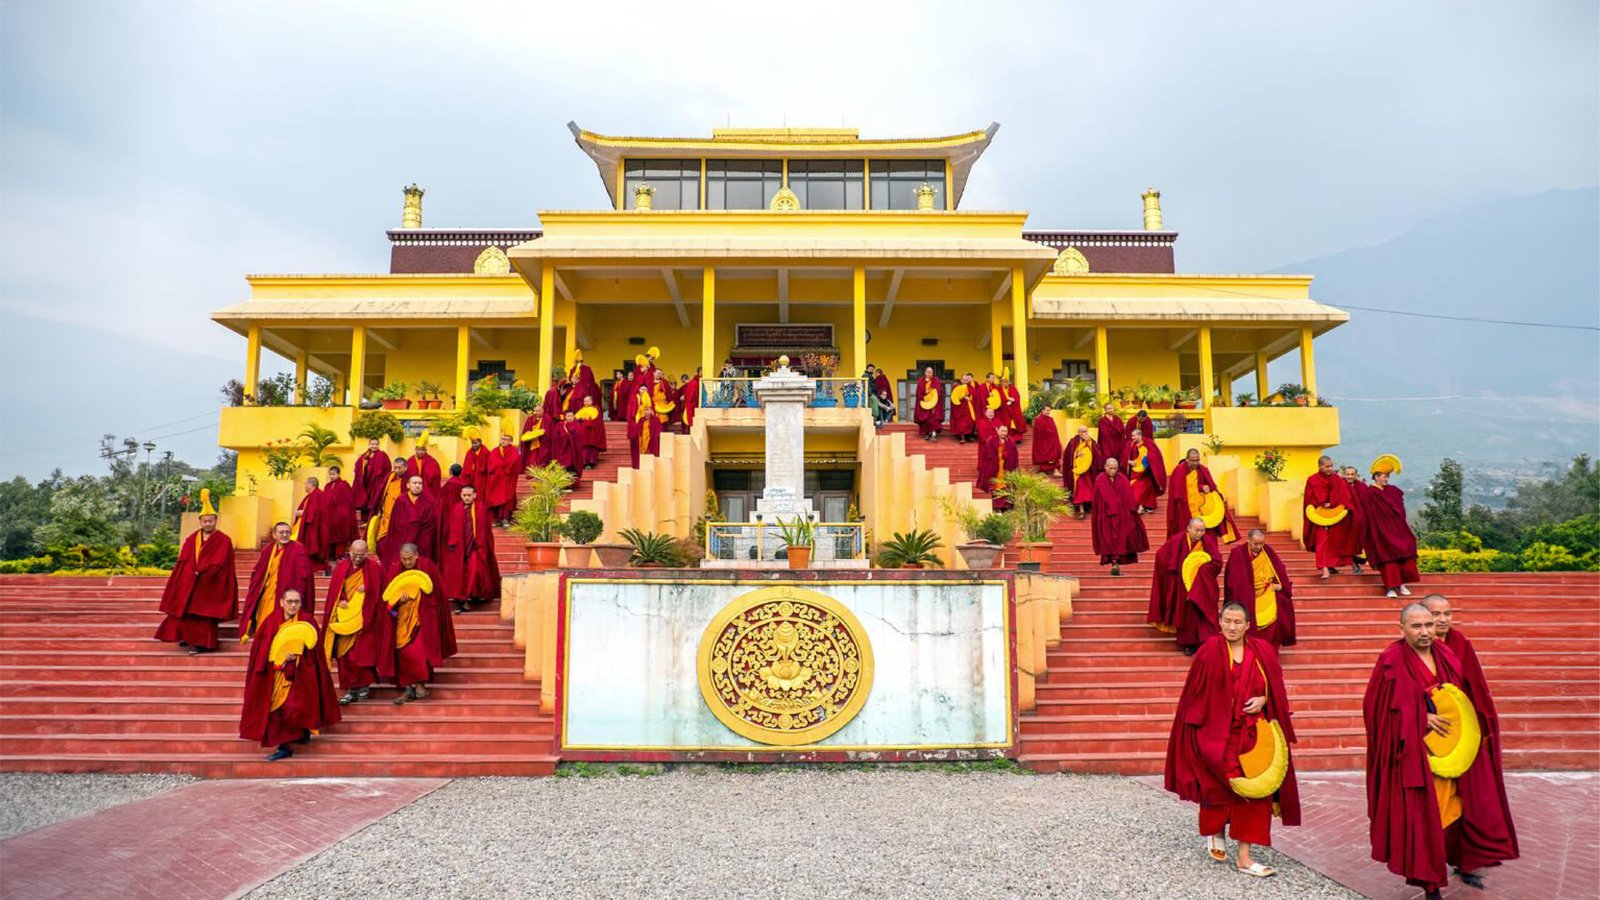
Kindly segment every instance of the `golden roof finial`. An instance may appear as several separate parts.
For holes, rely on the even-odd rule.
[[[420,229],[422,225],[422,210],[421,206],[424,190],[414,183],[403,189],[404,197],[402,220],[402,229]]]
[[[1160,201],[1160,192],[1151,186],[1142,194],[1144,229],[1150,231],[1163,231],[1163,225]]]

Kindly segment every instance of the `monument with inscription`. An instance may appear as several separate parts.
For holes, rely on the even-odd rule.
[[[812,518],[812,502],[804,496],[804,411],[815,393],[816,381],[789,368],[788,356],[779,356],[777,367],[753,385],[765,418],[765,489],[757,504],[757,517],[770,523],[780,520],[786,521],[795,517]]]

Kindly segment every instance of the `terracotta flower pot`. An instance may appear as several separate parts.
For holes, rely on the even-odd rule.
[[[419,401],[421,409],[439,409],[442,404],[442,400],[437,398]]]
[[[632,554],[633,547],[625,543],[597,544],[590,545],[599,562],[599,567],[610,569],[627,567]]]
[[[1162,410],[1167,410],[1172,409],[1174,405],[1174,401],[1157,401],[1149,404],[1149,409]]]
[[[1048,542],[1026,542],[1021,545],[1020,562],[1027,563],[1037,563],[1042,564],[1048,560],[1052,544]]]
[[[530,569],[534,571],[540,571],[558,568],[561,544],[556,542],[527,542],[525,546]]]
[[[399,399],[385,399],[381,401],[382,407],[387,410],[402,410],[410,408],[411,400],[406,398]]]
[[[812,547],[804,546],[792,546],[787,548],[787,555],[788,567],[793,570],[798,569],[802,570],[808,568],[812,551]]]
[[[565,559],[565,568],[590,568],[594,555],[592,545],[566,544],[563,548]]]
[[[899,567],[903,569],[915,569],[919,570],[924,568],[921,564],[915,563],[905,563]]]
[[[982,570],[1001,568],[997,564],[1005,549],[998,545],[982,541],[977,541],[969,543],[959,544],[955,546],[969,569]]]

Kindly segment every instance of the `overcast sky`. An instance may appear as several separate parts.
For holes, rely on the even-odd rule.
[[[1541,3],[1406,2],[1278,3],[788,3],[770,18],[749,3],[209,3],[11,0],[0,11],[0,310],[102,328],[238,362],[242,343],[206,318],[208,311],[246,297],[245,273],[383,271],[388,261],[383,230],[398,225],[402,184],[427,187],[426,226],[534,226],[538,209],[598,208],[606,199],[592,165],[571,141],[565,122],[617,134],[706,135],[713,126],[850,126],[877,137],[949,134],[1001,123],[999,137],[972,174],[963,207],[1029,210],[1032,227],[1138,228],[1141,189],[1159,186],[1183,271],[1260,271],[1392,237],[1428,217],[1481,201],[1600,182],[1600,6],[1591,0]]]

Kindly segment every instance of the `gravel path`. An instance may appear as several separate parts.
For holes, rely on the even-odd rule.
[[[0,773],[0,840],[60,821],[165,792],[194,780],[186,776],[172,775],[132,775]]]
[[[1195,830],[1195,808],[1132,780],[1110,777],[877,770],[788,770],[752,772],[690,767],[655,776],[587,778],[457,780],[257,889],[250,898],[326,898],[331,896],[524,897],[823,897],[1356,898],[1355,894],[1271,850],[1258,855],[1280,873],[1267,881],[1243,877],[1205,857]]]

